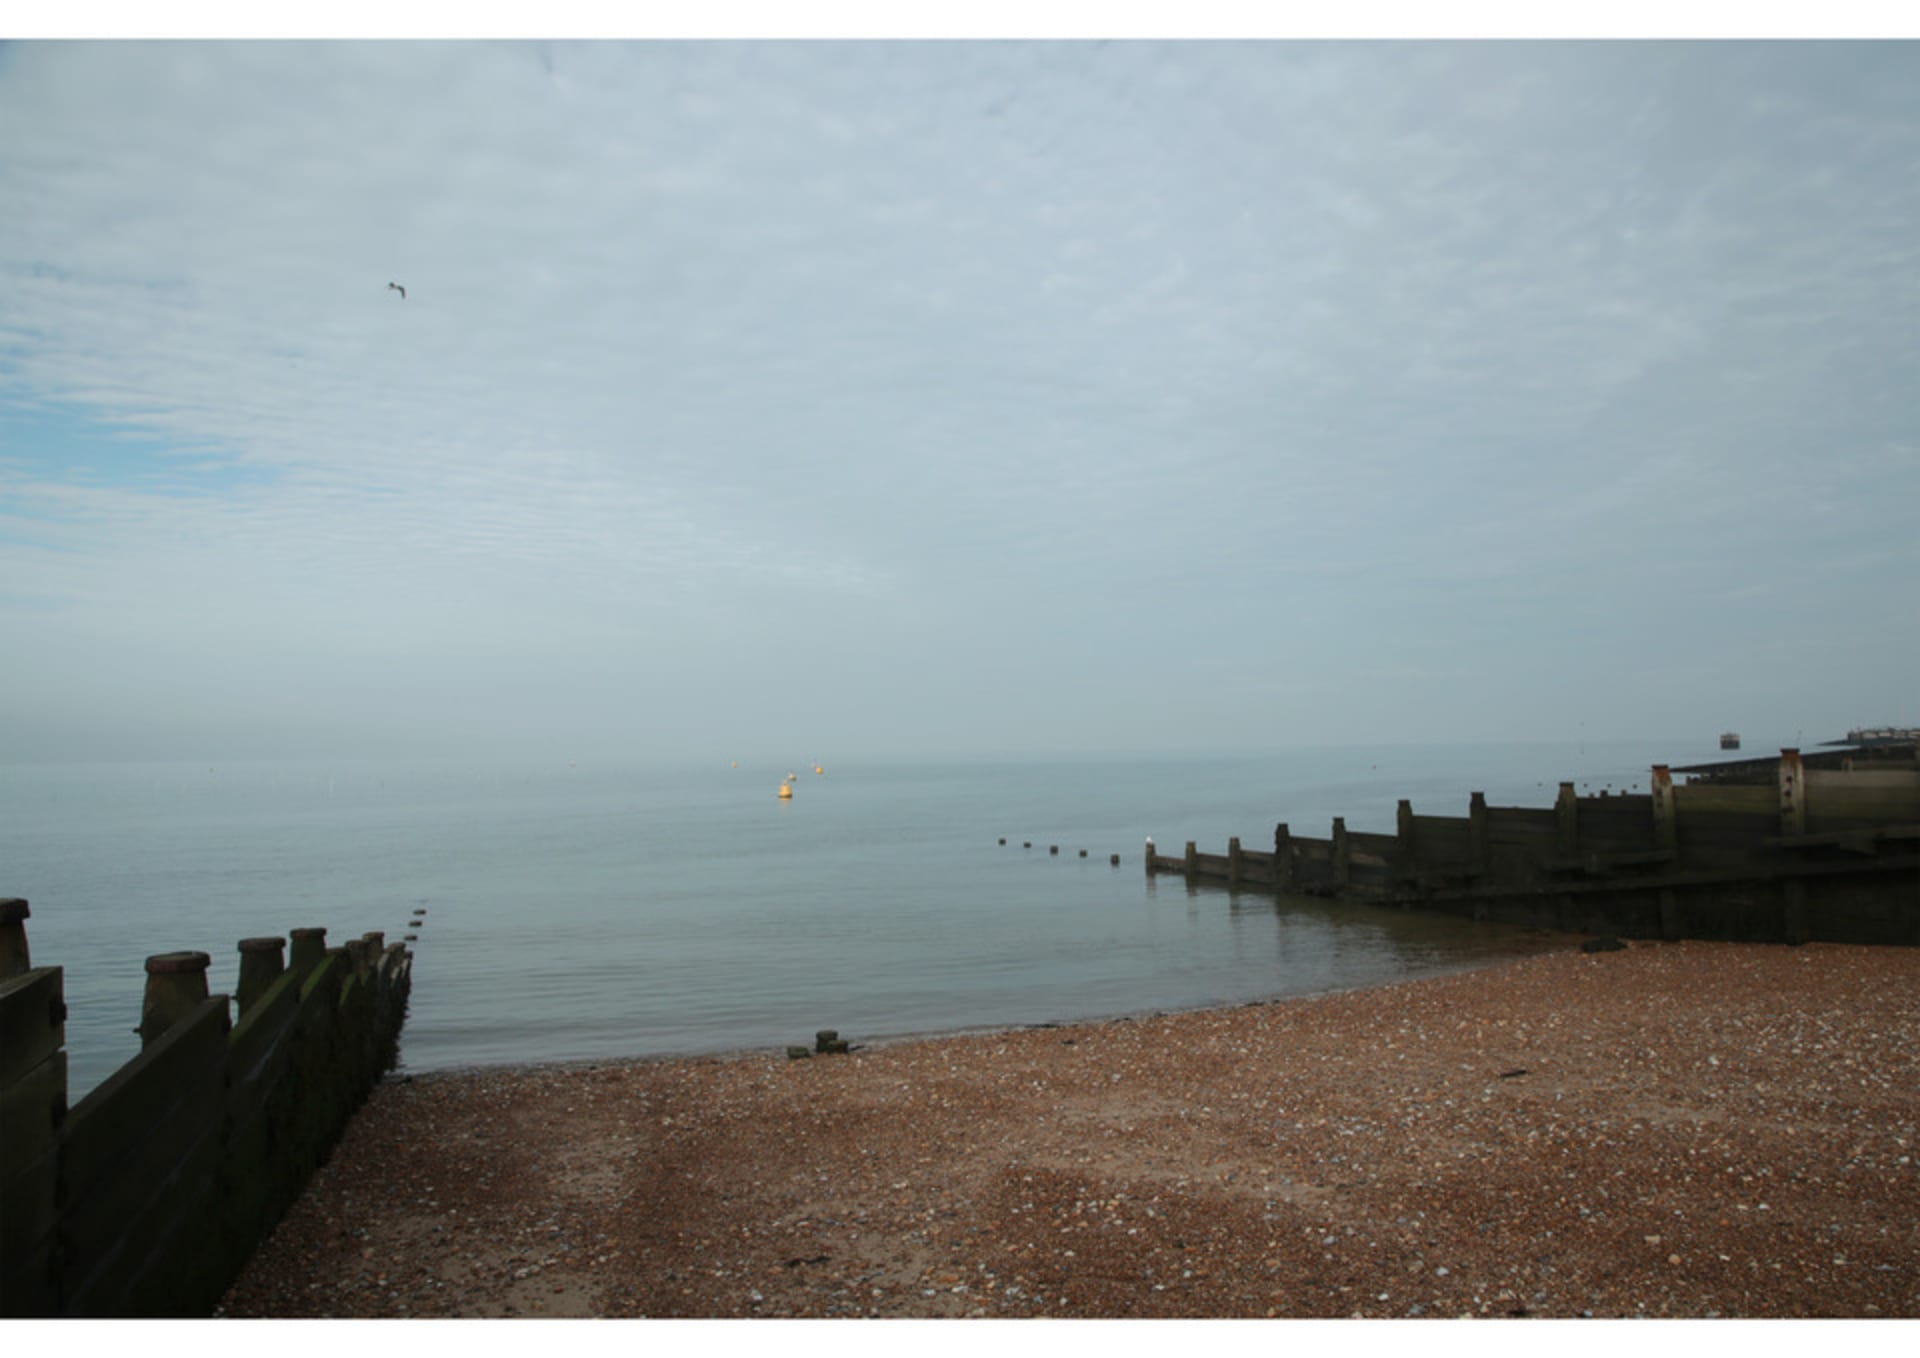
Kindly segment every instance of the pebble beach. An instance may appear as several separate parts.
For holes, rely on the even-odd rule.
[[[389,1076],[221,1306],[230,1317],[1061,1318],[1910,1318],[1920,1314],[1920,950],[1673,942],[1563,951],[1401,985],[1221,1009],[873,1044],[845,1031],[851,1051],[792,1059],[785,1050],[706,1058]]]

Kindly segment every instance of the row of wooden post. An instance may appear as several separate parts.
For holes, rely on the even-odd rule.
[[[1783,748],[1778,762],[1779,832],[1782,837],[1805,835],[1807,822],[1803,762],[1798,749]],[[1655,847],[1672,851],[1677,845],[1677,822],[1674,787],[1670,765],[1656,763],[1650,770],[1650,791]],[[1579,850],[1578,799],[1573,781],[1561,781],[1556,799],[1557,849],[1569,856]],[[1485,872],[1490,855],[1487,801],[1483,792],[1471,792],[1468,821],[1472,870]],[[1345,817],[1333,817],[1331,824],[1331,856],[1336,886],[1346,886],[1351,866]],[[1274,827],[1275,872],[1282,889],[1292,883],[1292,838],[1289,826],[1284,821]],[[1410,844],[1414,836],[1414,813],[1409,799],[1397,802],[1396,832],[1403,844]],[[1229,880],[1238,880],[1241,846],[1237,837],[1228,844]],[[1185,871],[1189,876],[1198,874],[1198,847],[1191,840],[1185,844]],[[1145,866],[1149,875],[1155,871],[1154,855],[1149,849]]]
[[[33,967],[27,938],[28,902],[0,898],[0,1272],[0,1317],[204,1315],[340,1134],[348,1117],[394,1059],[410,986],[411,952],[376,930],[329,949],[324,928],[293,929],[290,960],[285,937],[243,938],[232,1019],[226,995],[209,995],[210,955],[189,950],[149,956],[139,1026],[141,1052],[69,1110],[61,967]]]

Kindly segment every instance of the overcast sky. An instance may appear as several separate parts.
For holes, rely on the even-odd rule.
[[[1910,44],[23,44],[0,55],[0,759],[452,753],[729,759],[1710,735],[1726,727],[1835,737],[1857,722],[1920,722],[1920,50]]]

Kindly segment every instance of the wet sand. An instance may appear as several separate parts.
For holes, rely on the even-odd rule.
[[[390,1078],[228,1297],[224,1315],[275,1317],[533,1316],[676,1317],[1915,1317],[1920,1304],[1920,949],[1685,943],[1549,955],[1391,987],[1212,1011],[894,1043],[801,1060],[769,1054]]]

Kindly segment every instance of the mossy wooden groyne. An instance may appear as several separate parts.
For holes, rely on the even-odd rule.
[[[376,932],[329,949],[323,928],[293,929],[291,956],[279,937],[242,940],[235,997],[208,993],[208,954],[170,953],[148,958],[140,1027],[143,1050],[76,1105],[67,1107],[62,968],[31,966],[26,939],[27,901],[0,899],[0,1316],[114,1318],[205,1317],[330,1152],[352,1114],[395,1059],[410,987],[412,951]]]
[[[1920,771],[1911,747],[1861,763],[1828,759],[1829,767],[1810,767],[1793,748],[1771,761],[1745,761],[1740,770],[1676,784],[1668,765],[1653,765],[1649,793],[1579,796],[1564,782],[1551,809],[1492,807],[1476,791],[1465,818],[1419,815],[1402,799],[1394,834],[1351,832],[1339,817],[1325,840],[1296,836],[1285,822],[1275,826],[1273,850],[1246,850],[1233,838],[1224,855],[1201,854],[1191,841],[1179,858],[1147,852],[1146,871],[1299,894],[1443,911],[1478,919],[1642,938],[1697,938],[1742,941],[1920,944]]]

